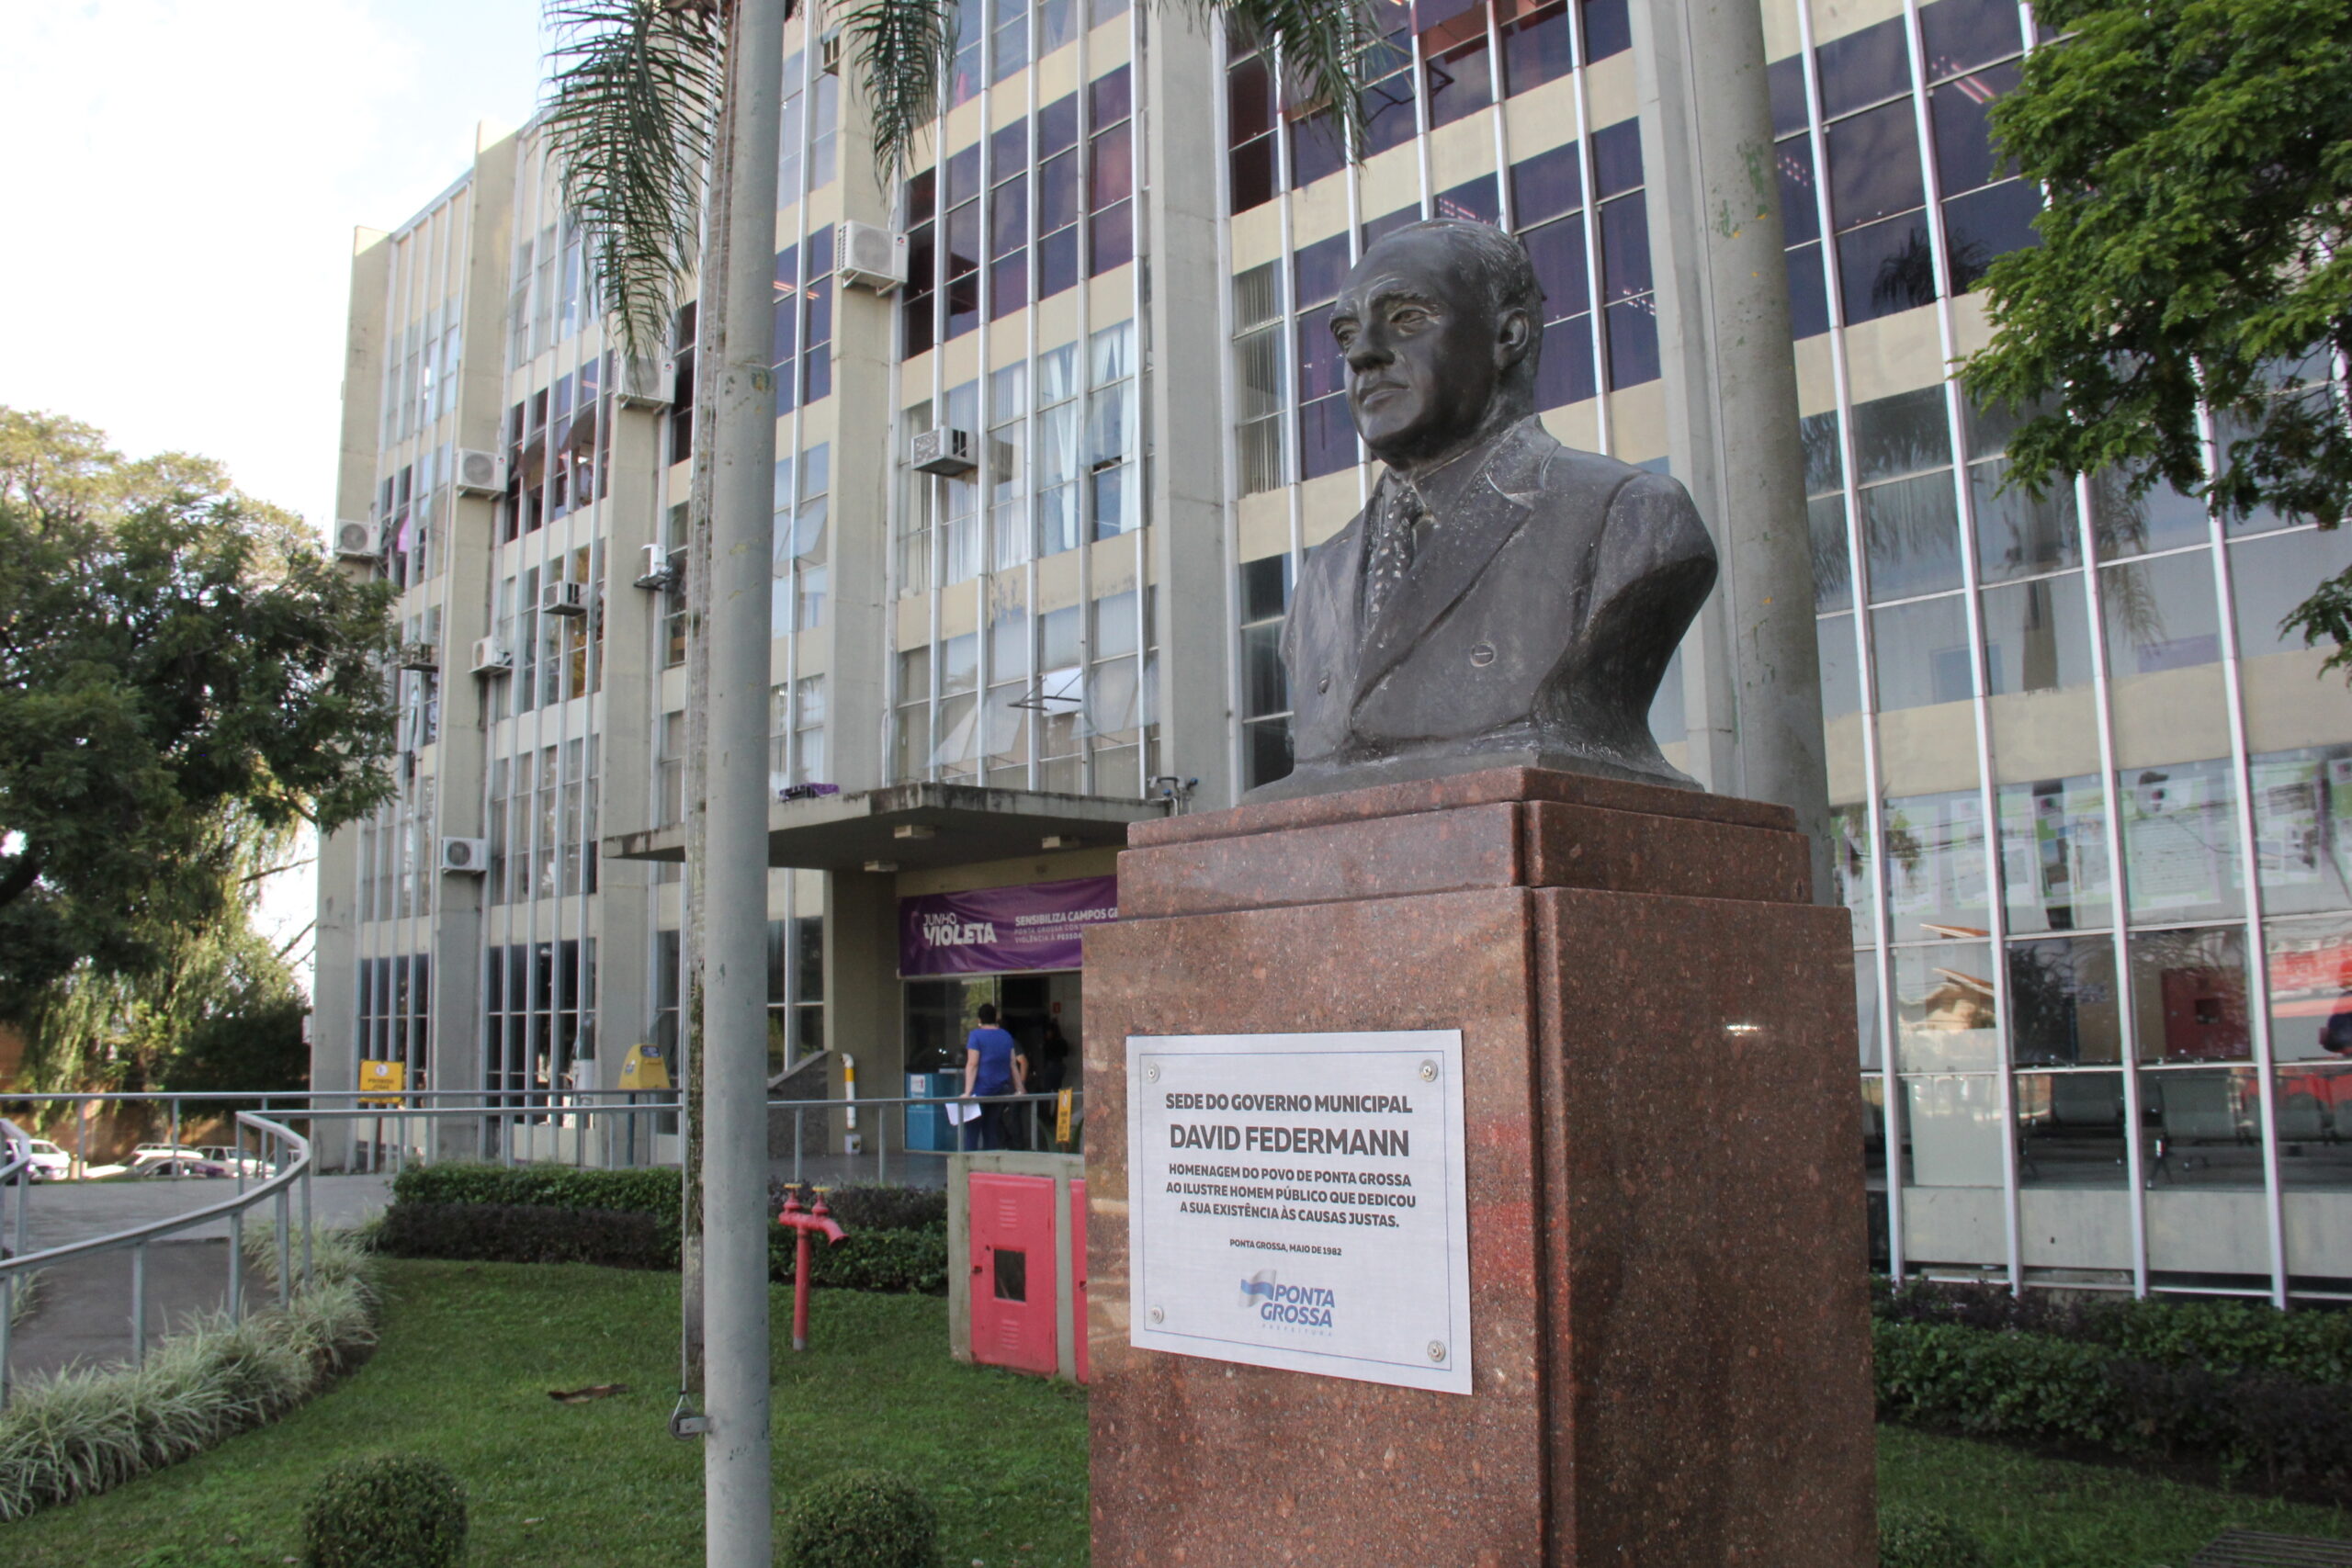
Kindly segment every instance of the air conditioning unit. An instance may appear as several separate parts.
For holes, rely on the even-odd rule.
[[[340,560],[354,563],[373,563],[380,558],[377,546],[377,529],[372,523],[362,520],[342,520],[334,524],[334,553]]]
[[[855,221],[842,221],[837,228],[835,252],[835,268],[843,283],[882,294],[889,293],[908,281],[908,241],[904,234],[881,226]]]
[[[684,551],[671,552],[657,542],[641,546],[641,571],[633,581],[633,585],[640,589],[658,592],[674,588],[682,575]]]
[[[633,356],[623,360],[616,395],[623,407],[659,411],[669,406],[674,377],[674,363],[644,356]]]
[[[462,494],[494,497],[503,494],[507,487],[505,460],[494,452],[460,448],[455,453],[455,480],[458,491]]]
[[[913,468],[921,472],[954,477],[974,472],[978,467],[976,437],[970,431],[943,426],[917,434],[913,438],[910,460]]]
[[[513,651],[497,637],[477,638],[473,645],[471,672],[477,674],[492,674],[512,671],[514,660]]]
[[[586,585],[579,582],[551,581],[542,585],[538,606],[542,614],[563,616],[581,616],[586,615],[588,607]]]
[[[440,841],[440,869],[446,874],[480,875],[486,872],[488,864],[488,840],[481,838],[443,837]]]
[[[842,29],[835,28],[821,34],[820,43],[820,69],[823,73],[837,75],[841,74],[843,54],[843,35]]]
[[[407,671],[429,672],[437,671],[439,667],[437,645],[427,642],[410,642],[402,645],[399,652],[399,667]]]

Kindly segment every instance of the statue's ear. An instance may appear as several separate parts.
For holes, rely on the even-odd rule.
[[[1533,333],[1533,325],[1530,312],[1521,308],[1511,308],[1501,312],[1498,325],[1496,350],[1498,368],[1506,370],[1521,362],[1528,354]]]

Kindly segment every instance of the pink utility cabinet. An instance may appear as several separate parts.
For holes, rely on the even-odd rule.
[[[951,1156],[949,1176],[951,1349],[959,1359],[1085,1382],[1085,1203],[1081,1156],[992,1152]]]

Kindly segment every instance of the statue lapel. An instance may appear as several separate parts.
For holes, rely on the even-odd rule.
[[[1359,703],[1416,646],[1430,627],[1465,594],[1496,554],[1533,514],[1531,502],[1541,488],[1544,453],[1530,452],[1523,426],[1502,438],[1509,449],[1495,455],[1453,514],[1442,517],[1404,581],[1377,618],[1364,629],[1361,664],[1354,685],[1354,700]],[[1374,504],[1385,502],[1385,476]]]

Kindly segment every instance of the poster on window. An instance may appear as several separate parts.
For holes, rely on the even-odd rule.
[[[2232,831],[2226,789],[2216,773],[2205,771],[2216,763],[2141,772],[2124,795],[2124,835],[2129,863],[2131,906],[2136,914],[2190,910],[2221,903]]]
[[[2256,812],[2257,858],[2260,876],[2267,886],[2280,887],[2313,885],[2321,881],[2323,844],[2319,762],[2313,759],[2255,763],[2251,770]]]

